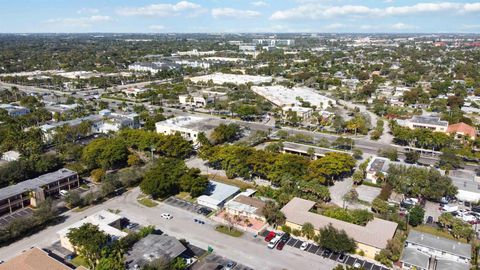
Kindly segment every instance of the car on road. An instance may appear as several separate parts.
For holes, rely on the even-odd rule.
[[[173,216],[171,214],[167,213],[163,213],[162,212],[161,217],[166,219],[169,220],[173,218]]]
[[[266,243],[267,242],[270,242],[276,235],[277,234],[273,231],[270,231],[265,238]]]
[[[303,242],[301,246],[300,245],[300,250],[304,251],[308,248],[310,244],[307,242]]]
[[[228,262],[226,263],[228,264],[226,264],[224,269],[226,270],[230,270],[234,269],[235,265],[236,267],[236,262],[230,261]]]

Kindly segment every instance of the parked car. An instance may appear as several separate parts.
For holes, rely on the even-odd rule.
[[[161,217],[166,219],[169,220],[173,218],[173,216],[171,214],[167,213],[163,213],[162,212]]]
[[[283,250],[284,245],[285,247],[286,241],[287,240],[282,239],[281,239],[277,245],[277,250]]]
[[[361,265],[361,264],[357,262],[353,264],[353,268],[358,269],[360,269]]]
[[[343,253],[342,252],[337,260],[339,262],[344,263],[347,257],[347,256]]]
[[[217,270],[221,270],[225,269],[223,265],[216,265],[218,266],[214,269]]]
[[[226,270],[230,270],[234,269],[235,265],[236,267],[236,262],[230,261],[228,262],[226,263],[228,264],[226,264],[224,269]]]
[[[300,250],[304,251],[308,248],[310,244],[307,242],[303,242],[301,246],[300,245]]]
[[[197,212],[198,214],[209,215],[212,211],[204,207],[200,208]]]
[[[433,217],[432,216],[428,216],[427,219],[426,223],[428,224],[432,224],[433,222]]]
[[[332,253],[332,251],[328,249],[325,249],[323,253],[322,254],[323,257],[329,257]]]
[[[270,242],[276,235],[277,234],[273,231],[270,231],[266,237],[265,236],[265,241],[268,242]]]
[[[275,247],[279,241],[280,241],[281,237],[282,236],[278,235],[274,237],[269,243],[267,247],[271,249],[275,248]]]

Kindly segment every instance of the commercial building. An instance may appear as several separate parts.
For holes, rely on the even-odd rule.
[[[30,110],[27,108],[20,106],[12,104],[0,104],[0,110],[5,110],[9,116],[16,117],[25,115],[30,113]]]
[[[199,51],[196,49],[194,49],[190,51],[182,51],[184,52],[179,51],[176,53],[172,54],[172,56],[200,56],[213,55],[217,52],[213,50],[209,51]]]
[[[150,234],[136,242],[132,248],[128,253],[126,257],[127,269],[134,270],[140,269],[155,260],[160,259],[167,263],[180,256],[188,250],[180,241],[173,237],[164,234],[162,235]]]
[[[178,70],[180,69],[180,65],[170,62],[165,61],[163,62],[139,62],[129,65],[128,69],[131,70],[138,72],[149,72],[153,74],[155,74],[162,71],[174,70]]]
[[[210,181],[207,189],[204,195],[199,196],[197,199],[197,203],[199,204],[215,210],[222,208],[226,202],[240,192],[240,189],[237,187],[229,185],[214,181]]]
[[[81,267],[77,268],[72,268],[59,261],[46,252],[36,247],[27,250],[22,252],[22,253],[0,265],[0,270],[71,270],[75,269],[79,270],[82,269]]]
[[[109,110],[102,110],[97,114],[71,120],[67,121],[54,122],[40,126],[40,128],[43,132],[44,140],[46,142],[50,142],[54,137],[57,128],[67,125],[72,127],[76,127],[85,122],[89,122],[91,125],[91,129],[87,136],[92,134],[99,133],[103,133],[116,132],[124,128],[130,128],[135,129],[140,127],[140,123],[138,114],[134,113],[129,114],[125,114],[113,113]]]
[[[198,135],[203,132],[208,137],[212,133],[214,128],[218,126],[220,123],[218,119],[193,116],[179,116],[177,117],[171,118],[164,121],[158,122],[155,124],[157,133],[168,135],[172,135],[177,133],[180,133],[182,137],[193,142],[194,144],[198,143]]]
[[[204,107],[208,104],[213,102],[214,98],[211,96],[206,94],[198,93],[192,93],[194,94],[183,95],[179,95],[179,102],[180,104],[185,105],[197,107]]]
[[[75,247],[72,245],[67,236],[71,229],[78,228],[85,224],[92,224],[98,226],[99,230],[110,236],[112,241],[125,237],[127,233],[121,230],[121,222],[122,216],[113,213],[105,210],[102,210],[77,222],[57,232],[59,236],[61,246],[66,249],[72,252],[75,252]]]
[[[396,231],[398,224],[393,222],[377,218],[375,218],[364,226],[354,224],[328,217],[315,213],[309,211],[315,204],[315,202],[295,197],[281,209],[285,216],[287,225],[293,229],[301,230],[302,225],[308,222],[312,224],[315,229],[315,233],[319,233],[318,229],[328,226],[330,224],[339,230],[345,231],[349,236],[353,238],[357,246],[357,251],[363,251],[365,255],[370,258],[374,258],[382,249],[386,248],[388,240],[392,239]]]
[[[54,115],[56,114],[56,113],[61,115],[67,112],[75,110],[80,105],[76,104],[50,104],[45,106],[45,109]]]
[[[471,245],[459,242],[434,235],[422,232],[411,230],[407,239],[406,239],[404,251],[400,260],[403,269],[414,270],[467,270],[471,268],[470,262],[472,254],[471,249]]]
[[[351,152],[333,149],[314,146],[296,143],[290,142],[283,142],[283,152],[286,153],[298,154],[300,155],[309,157],[310,156],[309,152],[313,150],[313,159],[317,159],[325,156],[326,153],[333,152],[342,153],[350,155],[352,155],[352,153]]]
[[[278,107],[305,107],[305,103],[309,103],[311,107],[314,106],[318,109],[325,109],[331,106],[336,103],[335,100],[319,94],[316,90],[311,88],[305,87],[298,87],[288,88],[284,86],[278,85],[272,86],[256,86],[252,87],[252,91],[262,96]]]
[[[150,89],[144,88],[129,88],[122,90],[122,92],[129,97],[137,97],[137,95],[145,93],[150,91]]]
[[[411,128],[409,129],[414,129],[421,128],[428,129],[437,132],[443,132],[443,133],[447,132],[448,125],[448,121],[446,121],[440,120],[440,117],[434,116],[415,116],[410,119],[405,120],[404,123],[405,126]]]
[[[216,73],[212,74],[206,75],[189,78],[193,83],[209,83],[210,81],[218,85],[222,85],[225,83],[234,84],[238,85],[250,83],[256,85],[266,83],[272,83],[273,78],[269,76],[263,76],[245,75],[233,74]]]
[[[313,112],[313,110],[312,108],[300,107],[294,106],[292,107],[288,106],[287,106],[282,108],[283,116],[285,118],[287,118],[290,113],[295,113],[297,117],[304,121],[308,119],[312,116]]]
[[[8,151],[3,153],[1,159],[8,162],[14,161],[18,161],[20,159],[21,155],[19,152],[15,151]]]
[[[285,39],[269,38],[265,38],[263,39],[253,39],[252,42],[257,45],[267,46],[271,47],[282,46],[294,46],[295,44],[295,40],[291,39]]]
[[[196,68],[209,69],[211,65],[209,62],[196,60],[187,60],[177,59],[179,60],[175,60],[175,63],[182,66],[187,66],[192,68]]]
[[[462,122],[454,124],[450,125],[449,125],[447,129],[447,133],[454,134],[456,139],[462,139],[466,138],[468,139],[475,140],[477,136],[477,131],[474,127]]]
[[[0,189],[0,216],[11,213],[17,210],[30,206],[36,207],[47,198],[51,197],[55,197],[59,195],[60,190],[70,190],[76,188],[80,185],[80,180],[77,172],[65,168],[54,172],[42,175],[36,178],[24,181],[17,184]]]

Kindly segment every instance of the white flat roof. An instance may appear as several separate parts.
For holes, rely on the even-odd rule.
[[[193,83],[213,81],[213,83],[221,85],[225,83],[240,84],[244,84],[251,83],[256,84],[267,83],[272,82],[273,78],[270,76],[261,76],[247,75],[229,74],[219,73],[210,74],[196,77],[189,78]]]
[[[198,198],[199,201],[205,201],[211,204],[217,205],[222,203],[223,202],[228,198],[239,192],[240,189],[238,187],[229,185],[214,181],[210,181],[206,193],[206,195],[203,195]]]
[[[252,91],[264,97],[271,102],[276,105],[280,107],[291,106],[301,106],[301,102],[297,99],[301,99],[305,102],[309,102],[313,106],[317,106],[317,108],[320,104],[324,105],[320,107],[327,107],[330,102],[335,104],[334,100],[325,96],[321,95],[314,89],[306,87],[299,87],[289,88],[279,85],[273,86],[256,86],[252,87]]]
[[[109,225],[122,218],[121,216],[110,212],[105,210],[102,210],[77,222],[58,231],[57,233],[61,237],[65,237],[71,229],[80,227],[85,224],[89,223],[98,226],[100,230],[109,235],[120,238],[125,236],[128,234],[116,228]]]

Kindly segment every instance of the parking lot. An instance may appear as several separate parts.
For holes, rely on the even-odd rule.
[[[388,270],[388,268],[380,265],[376,265],[372,263],[352,256],[346,255],[343,261],[339,261],[340,253],[329,252],[322,248],[314,244],[310,244],[310,245],[305,251],[325,258],[340,262],[350,266],[356,265],[360,265],[362,267],[366,270]],[[291,247],[299,249],[303,242],[302,240],[296,239],[292,237],[286,244]],[[264,238],[268,233],[268,231],[265,231],[259,234]]]
[[[210,254],[201,261],[193,265],[192,270],[215,270],[218,265],[222,265],[225,266],[228,262],[232,261],[228,259],[219,255],[213,253],[211,254]],[[253,270],[253,269],[237,263],[233,269],[236,270]]]
[[[192,203],[188,201],[180,199],[176,197],[173,196],[168,198],[163,202],[165,203],[175,207],[178,207],[188,211],[201,214],[206,216],[212,212],[212,210],[206,207],[196,204],[197,203]],[[198,212],[202,209],[209,210],[200,213]]]
[[[33,212],[33,210],[29,208],[24,208],[10,214],[0,217],[0,227],[2,227],[7,225],[13,220],[19,218],[26,218],[32,216]]]

